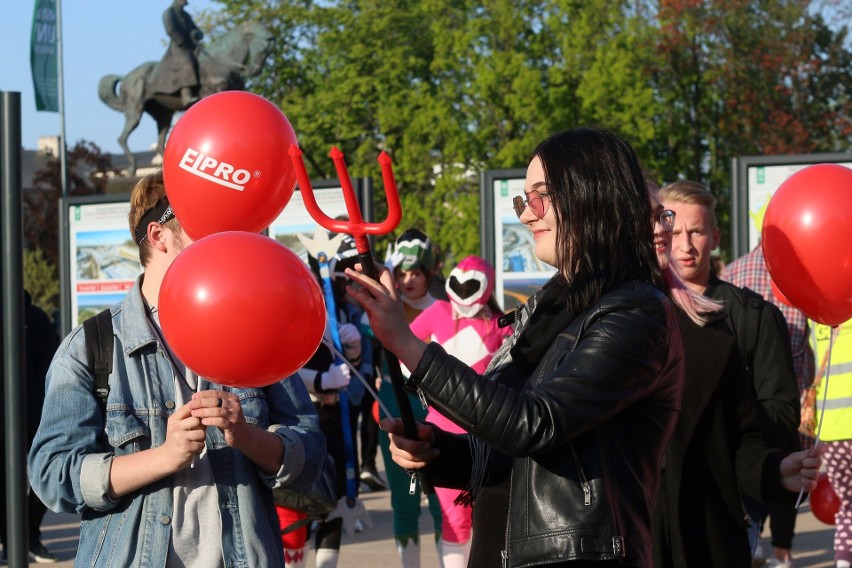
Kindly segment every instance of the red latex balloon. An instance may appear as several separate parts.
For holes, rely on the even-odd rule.
[[[160,290],[158,307],[162,329],[166,340],[178,358],[196,373],[214,382],[235,387],[258,387],[271,384],[293,373],[307,362],[319,346],[326,325],[326,314],[321,288],[307,265],[294,253],[277,241],[255,233],[239,232],[224,232],[208,236],[192,244],[179,254],[165,274]]]
[[[190,107],[176,123],[167,141],[163,159],[163,173],[167,193],[176,215],[187,234],[196,240],[213,233],[224,231],[239,231],[260,232],[274,221],[286,205],[294,192],[296,178],[288,150],[296,141],[296,136],[286,116],[273,104],[264,98],[244,91],[227,91],[205,97]]]
[[[780,302],[785,305],[796,308],[785,295],[778,288],[774,280],[770,279],[771,285],[771,289],[774,296]]]
[[[377,424],[380,422],[380,417],[379,406],[378,401],[374,401],[373,405],[372,406],[372,415]]]
[[[830,326],[836,326],[852,318],[852,197],[852,170],[836,164],[817,164],[798,171],[785,180],[771,198],[766,210],[762,230],[762,245],[768,270],[777,287],[792,304],[814,321]]]
[[[835,516],[840,507],[840,500],[835,493],[829,481],[826,473],[819,474],[817,485],[814,490],[810,493],[809,499],[812,512],[817,519],[826,524],[835,525]]]

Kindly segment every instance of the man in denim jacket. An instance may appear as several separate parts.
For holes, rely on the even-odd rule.
[[[297,489],[310,487],[320,473],[326,449],[315,411],[301,380],[288,379],[264,388],[233,388],[212,384],[187,369],[171,352],[161,334],[156,307],[160,285],[167,268],[191,239],[182,231],[168,204],[161,173],[148,175],[137,184],[131,196],[130,229],[138,244],[144,272],[124,300],[110,310],[115,337],[113,369],[105,412],[95,392],[94,376],[88,369],[84,335],[80,326],[71,332],[59,348],[48,371],[42,420],[28,457],[32,488],[52,510],[82,515],[77,566],[211,567],[238,566],[259,567],[284,566],[279,526],[270,489],[279,485]]]

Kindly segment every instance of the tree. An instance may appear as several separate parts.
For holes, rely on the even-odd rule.
[[[23,192],[23,226],[25,255],[29,254],[33,264],[26,269],[25,277],[30,279],[28,284],[34,288],[30,291],[37,303],[48,313],[52,313],[47,307],[58,305],[59,295],[59,222],[58,207],[61,194],[61,177],[59,157],[49,157],[33,177],[34,187]],[[91,142],[79,141],[67,153],[68,196],[103,194],[107,181],[106,173],[111,169],[111,160],[108,154],[103,154],[98,146]],[[38,295],[35,289],[42,291]]]
[[[845,150],[850,140],[850,95],[852,88],[849,51],[844,47],[846,30],[831,31],[819,15],[810,13],[808,0],[718,0],[695,2],[688,0],[662,0],[655,15],[659,26],[657,63],[650,68],[654,86],[666,112],[657,117],[661,130],[667,133],[654,144],[654,162],[666,180],[684,177],[704,183],[718,197],[723,236],[726,244],[730,204],[730,159],[739,155],[784,154]]]
[[[32,297],[33,304],[39,307],[49,315],[55,314],[59,307],[59,299],[60,287],[55,265],[48,260],[43,250],[39,249],[28,249],[23,252],[24,287]]]
[[[378,178],[375,157],[383,148],[392,155],[405,211],[402,229],[416,225],[431,235],[452,260],[479,251],[479,173],[487,169],[524,167],[536,143],[556,131],[587,124],[602,124],[630,139],[648,168],[664,182],[684,177],[703,182],[717,195],[725,236],[730,202],[730,159],[738,155],[846,150],[850,140],[850,58],[845,26],[828,26],[809,0],[493,0],[484,3],[471,0],[331,0],[319,3],[302,0],[224,0],[219,22],[239,22],[258,13],[279,37],[272,63],[249,88],[280,104],[294,126],[313,177],[328,178],[337,176],[324,154],[332,144],[344,151],[352,175]],[[818,0],[837,13],[845,8],[835,0]]]

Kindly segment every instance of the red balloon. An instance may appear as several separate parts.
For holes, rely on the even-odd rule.
[[[771,286],[771,290],[775,298],[780,302],[785,305],[796,308],[785,295],[778,288],[774,280],[770,280]]]
[[[852,318],[852,205],[852,170],[836,164],[816,164],[796,172],[781,184],[770,200],[766,210],[762,230],[762,245],[768,270],[777,287],[792,304],[814,321],[830,326],[836,326]]]
[[[308,267],[295,253],[271,238],[249,232],[224,232],[208,236],[190,245],[178,255],[165,274],[159,294],[158,307],[164,337],[178,358],[197,374],[217,383],[235,387],[255,387],[266,386],[290,375],[304,365],[316,351],[322,338],[326,323],[326,312],[320,286]]]
[[[280,109],[263,97],[243,91],[227,91],[205,97],[190,107],[176,123],[167,141],[163,159],[163,172],[166,191],[176,215],[187,234],[196,240],[213,233],[224,231],[260,232],[271,224],[283,210],[294,192],[296,177],[288,151],[291,145],[297,142],[292,126]]]
[[[379,405],[377,400],[373,402],[372,411],[372,415],[377,424],[380,422],[380,418]]]
[[[817,519],[826,524],[835,525],[835,516],[839,510],[840,506],[840,501],[833,489],[829,481],[826,472],[819,475],[816,487],[810,494],[809,499],[812,512]]]

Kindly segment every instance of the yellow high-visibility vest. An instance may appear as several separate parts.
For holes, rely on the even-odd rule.
[[[822,420],[821,430],[819,428],[820,439],[824,441],[852,440],[852,319],[840,325],[831,353],[830,368],[826,366],[825,373],[817,388],[816,403],[817,418]],[[830,341],[831,327],[811,322],[814,327],[815,346],[814,351],[818,370],[826,356]]]

